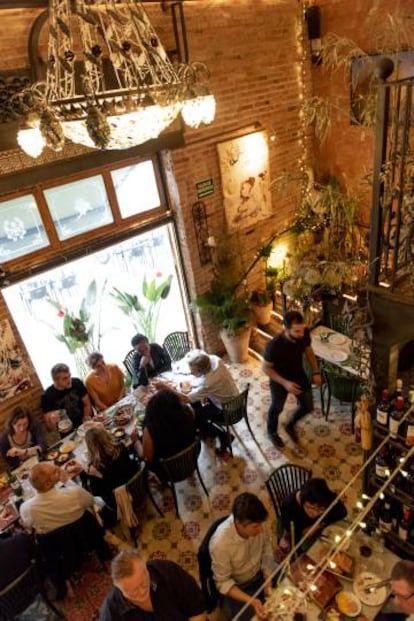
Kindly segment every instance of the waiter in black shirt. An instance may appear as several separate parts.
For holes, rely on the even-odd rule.
[[[298,439],[294,426],[298,420],[313,410],[313,403],[311,385],[305,373],[303,366],[303,353],[307,358],[313,370],[313,382],[319,386],[321,382],[321,378],[316,358],[312,348],[309,330],[306,326],[302,314],[296,311],[288,311],[284,318],[284,330],[270,341],[265,348],[262,370],[268,375],[271,394],[271,403],[268,413],[267,428],[269,435],[276,446],[282,448],[284,444],[278,433],[278,418],[284,406],[288,393],[292,394],[297,398],[298,406],[285,427],[286,431],[296,445]]]

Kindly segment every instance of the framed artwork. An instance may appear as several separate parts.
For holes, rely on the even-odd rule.
[[[23,353],[16,341],[14,333],[8,320],[2,320],[0,323],[0,400],[5,400],[21,392],[26,390],[31,386],[30,373],[32,369],[30,363],[23,355]]]
[[[238,228],[246,228],[253,225],[257,222],[272,215],[270,191],[268,142],[266,131],[259,131],[217,144],[227,225],[230,232]]]

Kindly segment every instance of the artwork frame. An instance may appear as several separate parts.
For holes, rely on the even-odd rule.
[[[259,221],[268,218],[272,215],[269,169],[269,159],[268,138],[266,129],[245,134],[239,137],[217,143],[217,147],[221,177],[225,212],[228,231],[231,232],[237,229],[252,227]]]
[[[9,399],[30,388],[32,384],[30,379],[30,375],[33,370],[29,361],[22,351],[18,344],[10,323],[8,319],[0,320],[0,402]]]

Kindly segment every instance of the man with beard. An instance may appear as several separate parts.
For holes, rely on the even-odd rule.
[[[288,311],[284,318],[284,330],[270,341],[265,348],[262,370],[268,376],[271,394],[271,404],[268,412],[267,427],[268,433],[275,445],[281,449],[284,445],[283,441],[278,434],[278,418],[283,409],[288,393],[292,394],[296,397],[298,405],[285,427],[286,431],[296,445],[298,441],[295,424],[313,409],[313,403],[311,386],[303,367],[303,355],[304,353],[313,370],[313,382],[319,386],[321,382],[321,378],[316,357],[311,346],[310,333],[304,322],[303,316],[298,311]]]

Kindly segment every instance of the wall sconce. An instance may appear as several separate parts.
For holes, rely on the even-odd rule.
[[[215,247],[216,243],[214,237],[209,235],[205,202],[199,201],[192,205],[192,216],[195,230],[199,256],[201,265],[206,265],[212,261],[212,252],[211,248]]]
[[[276,244],[272,249],[267,263],[269,267],[280,270],[284,270],[286,262],[286,258],[288,251],[286,244]]]
[[[320,18],[320,7],[313,5],[305,9],[305,17],[308,29],[308,37],[310,42],[311,58],[312,64],[319,65],[322,63],[321,49]]]

